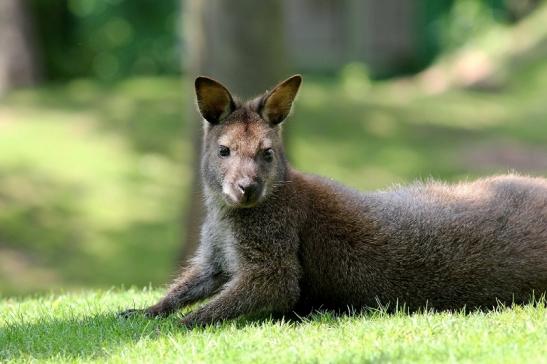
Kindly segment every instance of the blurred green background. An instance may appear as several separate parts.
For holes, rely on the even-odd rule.
[[[190,81],[201,72],[223,81],[236,95],[258,93],[294,72],[303,72],[305,83],[286,129],[290,159],[298,169],[332,177],[358,189],[369,190],[432,177],[450,181],[512,170],[535,175],[547,175],[547,2],[536,0],[369,1],[347,0],[224,1],[218,0],[159,1],[147,0],[2,0],[0,7],[0,294],[7,295],[86,287],[139,286],[165,284],[190,252],[199,220],[199,196],[195,178],[199,130]]]

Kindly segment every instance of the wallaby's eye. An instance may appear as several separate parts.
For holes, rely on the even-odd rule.
[[[230,149],[228,147],[221,145],[219,147],[219,156],[224,157],[228,157],[230,154]]]
[[[271,162],[273,160],[274,152],[271,148],[268,148],[263,151],[263,155],[264,159],[268,162]]]

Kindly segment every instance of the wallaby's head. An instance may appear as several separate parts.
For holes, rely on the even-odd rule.
[[[231,207],[253,207],[266,199],[278,186],[282,185],[286,177],[287,167],[281,136],[281,124],[287,117],[302,80],[301,75],[295,75],[280,83],[265,94],[245,103],[235,100],[225,86],[209,78],[199,76],[195,82],[198,108],[204,119],[204,143],[202,161],[202,172],[205,185],[208,191],[222,203]]]

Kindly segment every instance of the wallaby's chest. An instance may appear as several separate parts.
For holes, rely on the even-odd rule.
[[[283,213],[273,217],[258,209],[253,211],[239,212],[230,216],[223,216],[219,215],[215,222],[209,225],[214,227],[214,234],[211,243],[214,247],[214,254],[222,270],[232,275],[249,265],[276,264],[277,260],[289,255],[295,255],[298,247],[297,228],[287,220]]]
[[[232,225],[215,214],[210,214],[207,219],[204,225],[203,237],[205,239],[204,243],[211,248],[212,258],[219,270],[233,276],[237,271],[239,266],[239,255],[237,251],[237,240],[236,240]]]

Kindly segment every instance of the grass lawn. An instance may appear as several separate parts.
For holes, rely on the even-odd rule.
[[[140,307],[151,303],[162,294],[154,290],[111,290],[33,297],[23,299],[3,298],[0,302],[0,362],[28,362],[36,360],[54,362],[118,362],[237,363],[374,363],[406,362],[547,363],[547,310],[545,305],[518,307],[485,313],[460,314],[456,313],[399,314],[391,315],[380,312],[372,312],[353,317],[334,317],[328,314],[318,314],[299,323],[276,321],[246,322],[242,320],[204,329],[189,331],[178,326],[176,317],[159,320],[150,320],[140,317],[129,320],[118,319],[115,315],[117,311],[131,306]]]

